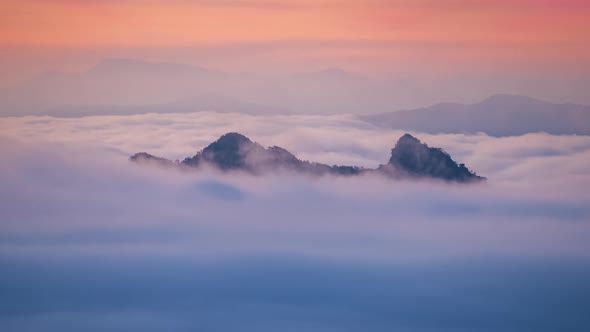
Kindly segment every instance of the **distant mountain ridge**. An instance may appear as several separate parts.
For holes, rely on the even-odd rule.
[[[220,76],[224,73],[192,65],[164,62],[149,62],[135,59],[123,58],[111,58],[98,63],[87,72],[87,74],[94,75],[110,75],[114,74],[119,75],[123,75],[131,73],[175,75],[205,75]]]
[[[39,76],[21,84],[0,90],[0,116],[48,115],[59,116],[77,116],[149,113],[170,113],[168,104],[178,112],[199,112],[214,107],[213,111],[226,112],[242,112],[246,109],[249,114],[264,114],[271,110],[275,114],[287,109],[299,113],[352,113],[362,109],[381,111],[388,110],[394,98],[390,94],[391,86],[381,80],[364,78],[341,69],[333,68],[307,73],[274,75],[237,72],[227,72],[186,64],[146,61],[135,59],[105,59],[86,71],[78,73],[54,72]],[[177,105],[187,100],[194,100],[192,104]],[[251,105],[258,105],[264,110],[259,112]],[[206,96],[218,96],[213,102]]]
[[[130,157],[131,161],[141,164],[148,164],[166,167],[175,167],[183,169],[197,169],[201,167],[210,167],[223,171],[240,171],[256,175],[260,175],[280,171],[285,171],[316,176],[331,175],[351,176],[365,174],[377,174],[397,179],[412,179],[429,178],[462,183],[485,181],[485,178],[477,175],[469,170],[464,164],[457,164],[443,149],[430,147],[408,133],[401,137],[392,150],[389,162],[373,170],[355,166],[342,166],[336,165],[330,166],[325,164],[301,160],[285,149],[275,146],[266,148],[244,136],[238,133],[227,133],[194,155],[179,162],[174,162],[142,152],[136,154]]]
[[[590,106],[562,103],[552,103],[519,96],[497,95],[475,104],[444,103],[422,108],[415,107],[445,99],[457,100],[474,98],[473,91],[439,81],[413,79],[393,76],[374,77],[333,67],[304,72],[264,74],[224,71],[187,64],[115,58],[103,60],[87,70],[77,73],[50,72],[14,86],[0,89],[0,117],[35,115],[39,116],[72,117],[108,115],[127,115],[151,113],[189,113],[207,111],[256,115],[281,114],[359,114],[360,119],[378,126],[403,130],[433,133],[485,133],[495,136],[509,136],[537,132],[564,134],[590,135]],[[499,88],[491,86],[489,91]]]
[[[378,126],[401,130],[410,130],[436,134],[441,133],[475,133],[482,132],[492,136],[511,136],[537,132],[544,132],[557,135],[564,134],[590,135],[590,106],[579,105],[570,103],[555,103],[547,102],[528,97],[503,94],[497,94],[475,104],[441,103],[429,107],[410,110],[383,113],[365,116],[359,116],[359,118]]]

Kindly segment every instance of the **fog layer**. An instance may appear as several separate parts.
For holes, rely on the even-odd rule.
[[[128,162],[128,156],[142,150],[173,159],[193,153],[224,132],[240,131],[264,146],[281,145],[301,158],[333,163],[357,163],[372,167],[384,161],[401,132],[379,129],[348,116],[260,116],[202,113],[66,119],[42,117],[0,119],[0,271],[0,330],[5,331],[189,331],[278,330],[335,331],[448,331],[462,329],[474,331],[585,331],[590,325],[585,308],[589,308],[590,237],[590,139],[585,136],[558,136],[535,134],[506,138],[412,133],[427,144],[440,147],[490,180],[486,185],[462,186],[431,182],[392,181],[373,177],[312,179],[305,177],[279,175],[260,177],[210,172],[183,173],[143,167]]]

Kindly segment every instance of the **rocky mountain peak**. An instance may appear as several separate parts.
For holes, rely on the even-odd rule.
[[[486,179],[472,172],[462,164],[457,164],[443,149],[430,147],[408,133],[399,139],[392,150],[389,162],[374,169],[369,169],[353,166],[329,165],[301,160],[287,150],[277,146],[266,148],[239,133],[234,132],[225,134],[192,157],[186,158],[177,167],[199,168],[205,164],[223,171],[241,171],[258,175],[270,172],[285,171],[317,176],[328,174],[346,176],[351,176],[363,174],[378,174],[396,178],[431,178],[457,182],[472,182]],[[171,161],[144,153],[139,153],[130,158],[133,162],[172,165]]]
[[[428,177],[460,182],[478,181],[485,179],[468,170],[464,164],[457,164],[443,149],[430,147],[411,135],[405,133],[398,141],[395,146],[391,151],[391,156],[388,165],[401,174],[416,177]]]

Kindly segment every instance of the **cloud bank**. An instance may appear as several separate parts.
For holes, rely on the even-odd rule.
[[[305,177],[221,175],[213,172],[183,173],[140,167],[127,161],[129,154],[144,150],[173,159],[193,153],[224,132],[240,131],[265,146],[277,144],[289,149],[299,157],[331,163],[357,163],[373,167],[382,162],[401,133],[379,129],[348,116],[276,116],[260,117],[232,114],[200,113],[64,119],[33,117],[0,119],[0,212],[0,328],[4,331],[189,331],[278,330],[335,331],[449,331],[459,329],[478,331],[521,331],[586,330],[590,325],[585,308],[590,307],[589,265],[590,205],[586,187],[590,184],[590,137],[535,134],[513,137],[414,134],[429,145],[440,146],[490,179],[488,185],[463,187],[433,182],[401,182],[370,178],[324,178],[313,180]]]

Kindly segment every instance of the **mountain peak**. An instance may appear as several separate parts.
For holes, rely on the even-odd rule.
[[[218,140],[210,144],[205,148],[194,156],[190,158],[186,158],[182,163],[191,166],[197,166],[204,162],[214,165],[223,170],[238,169],[249,169],[250,165],[246,159],[249,155],[263,152],[265,149],[258,144],[253,142],[247,137],[236,132],[231,132],[221,136]]]
[[[102,61],[95,65],[88,73],[101,74],[124,73],[128,74],[133,73],[153,74],[162,75],[175,75],[196,74],[202,74],[211,73],[209,70],[196,66],[185,64],[162,62],[151,62],[139,59],[123,58],[110,58]]]
[[[420,144],[421,142],[420,140],[408,133],[407,133],[400,137],[400,138],[396,144],[397,147],[397,145],[412,144]]]
[[[247,137],[239,133],[235,132],[231,132],[223,135],[215,142],[210,145],[216,144],[225,145],[229,145],[233,146],[245,143],[252,143],[252,141]]]
[[[192,157],[186,158],[181,164],[182,166],[197,167],[206,164],[210,165],[223,171],[235,170],[244,171],[253,174],[261,174],[270,171],[275,171],[279,170],[299,172],[309,174],[319,175],[328,173],[335,174],[355,174],[361,171],[357,168],[351,167],[333,166],[317,163],[312,163],[298,159],[295,155],[283,148],[276,146],[265,148],[259,144],[252,141],[247,137],[237,132],[226,133]]]
[[[478,176],[466,168],[464,164],[457,164],[443,149],[430,147],[413,136],[409,134],[404,134],[398,141],[392,150],[390,159],[388,164],[388,168],[395,172],[414,177],[424,177],[437,178],[449,181],[466,182],[483,180],[484,178]]]
[[[252,174],[262,174],[275,171],[288,171],[311,175],[323,175],[328,174],[349,176],[365,174],[379,174],[395,178],[433,178],[457,182],[471,182],[480,181],[485,179],[468,170],[464,164],[457,164],[443,149],[430,147],[408,133],[400,137],[392,151],[388,164],[380,166],[376,169],[366,169],[354,166],[347,166],[329,165],[301,160],[289,151],[277,146],[266,148],[237,132],[226,133],[192,157],[186,158],[177,166],[198,168],[204,165],[208,165],[223,171],[242,171]],[[146,153],[138,153],[130,158],[133,162],[163,165],[172,165],[171,161],[152,156]]]
[[[146,62],[142,60],[138,59],[126,58],[108,58],[99,62],[96,66],[117,66],[134,65],[145,64]]]
[[[542,103],[542,101],[526,96],[507,94],[495,94],[478,103],[481,104],[485,104],[502,106],[509,105],[520,105],[520,104],[524,105]]]
[[[580,105],[569,103],[556,103],[524,96],[505,94],[496,94],[478,102],[469,104],[446,103],[438,104],[429,107],[391,112],[360,117],[362,119],[380,127],[385,127],[392,129],[439,134],[437,133],[475,134],[481,132],[495,137],[516,136],[531,133],[543,132],[555,135],[590,135],[590,106]]]
[[[148,64],[145,61],[136,59],[120,58],[110,58],[102,61],[98,63],[92,68],[91,68],[90,72],[109,72],[116,71],[127,70],[131,68],[140,68],[145,66]]]
[[[334,67],[330,67],[322,69],[316,71],[300,73],[293,76],[298,78],[315,79],[326,79],[330,80],[341,79],[355,79],[357,80],[362,79],[366,79],[365,77],[345,70],[340,68]]]

